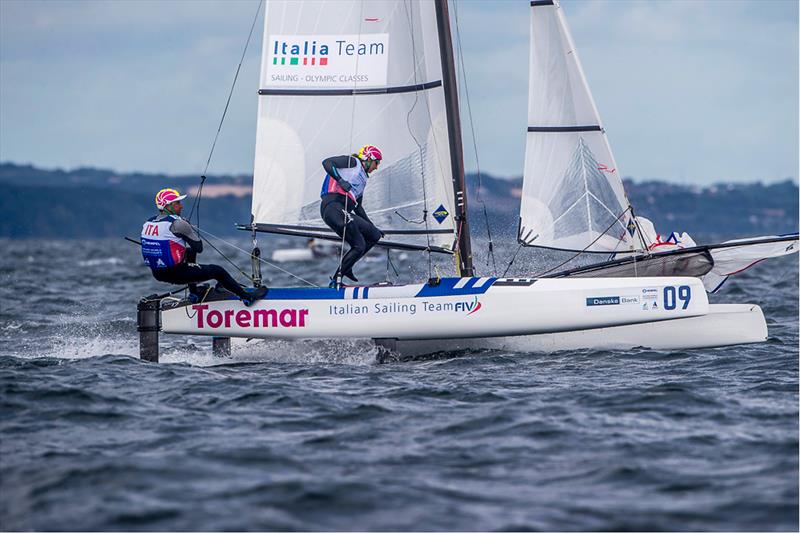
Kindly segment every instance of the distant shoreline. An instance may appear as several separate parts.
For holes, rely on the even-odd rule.
[[[4,194],[0,195],[0,208],[4,214],[0,222],[0,237],[16,239],[33,238],[120,238],[124,235],[137,235],[143,221],[154,213],[153,196],[158,189],[171,185],[192,196],[199,182],[199,176],[166,176],[162,174],[122,173],[102,169],[82,168],[71,171],[41,169],[31,165],[0,163],[0,181]],[[625,180],[626,190],[637,214],[652,219],[660,232],[682,231],[702,235],[717,235],[727,238],[789,233],[798,231],[798,184],[791,180],[775,183],[722,183],[706,186],[684,185],[653,180],[640,182]],[[250,222],[250,190],[252,177],[248,175],[233,176],[209,176],[204,187],[201,216],[203,228],[217,235],[240,235],[234,224]],[[467,177],[470,212],[475,237],[484,233],[483,208],[485,204],[493,231],[514,234],[517,226],[521,178],[498,178],[484,173],[480,178],[480,198],[483,204],[478,201],[479,177],[470,173]]]

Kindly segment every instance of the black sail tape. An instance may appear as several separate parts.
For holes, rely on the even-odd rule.
[[[442,86],[442,80],[438,80],[430,82],[404,86],[369,88],[360,89],[356,88],[349,89],[345,88],[329,89],[297,89],[289,88],[259,89],[258,94],[263,95],[309,96],[344,96],[363,95],[392,94],[422,91]]]
[[[554,132],[558,133],[569,132],[578,132],[603,131],[600,125],[584,125],[582,126],[528,126],[527,131],[530,132]]]

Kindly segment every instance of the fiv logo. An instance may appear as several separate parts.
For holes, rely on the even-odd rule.
[[[458,311],[465,312],[467,316],[472,314],[476,312],[481,308],[481,304],[476,296],[472,302],[455,302],[455,311],[460,312]]]

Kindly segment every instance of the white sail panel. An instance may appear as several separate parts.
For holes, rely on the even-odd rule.
[[[570,250],[600,252],[628,251],[634,249],[635,231],[621,179],[561,9],[556,2],[533,2],[531,6],[531,41],[528,127],[523,189],[520,211],[520,242],[530,245]]]
[[[325,173],[320,163],[325,157],[355,153],[364,143],[379,146],[384,158],[378,170],[372,174],[364,196],[364,208],[381,230],[447,230],[431,236],[431,245],[451,247],[453,243],[453,198],[449,146],[434,3],[399,1],[355,1],[272,1],[267,3],[262,59],[252,209],[255,223],[324,227],[319,211],[320,190]],[[392,241],[426,244],[426,236],[391,236]],[[427,210],[427,227],[422,221]]]

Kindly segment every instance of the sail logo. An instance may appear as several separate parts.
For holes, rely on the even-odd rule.
[[[309,309],[285,309],[281,310],[271,309],[237,309],[214,310],[208,311],[209,304],[191,305],[195,312],[196,325],[197,329],[211,329],[236,327],[245,328],[305,328]]]
[[[286,59],[289,59],[288,65],[299,65],[301,57],[303,65],[315,65],[317,59],[320,66],[327,66],[329,55],[348,56],[385,55],[386,45],[382,42],[374,42],[366,43],[344,39],[335,39],[332,45],[307,40],[291,42],[277,38],[273,42],[273,64],[277,65],[280,58],[280,65],[287,65]]]
[[[433,216],[438,223],[440,224],[446,219],[449,214],[445,207],[441,203],[440,206],[433,212]]]
[[[344,88],[353,89],[363,87],[385,86],[388,74],[389,40],[389,33],[364,33],[362,34],[314,35],[270,35],[265,42],[262,77],[267,86],[262,88],[333,89]]]
[[[299,65],[302,58],[302,65],[312,65],[326,66],[328,62],[329,47],[324,44],[318,44],[316,40],[309,41],[305,40],[301,43],[296,43],[292,44],[287,41],[277,39],[273,41],[273,51],[272,64],[275,65],[279,64],[284,65]]]
[[[630,218],[627,224],[627,229],[632,238],[635,234],[636,230],[636,225],[633,219],[634,218]]]

